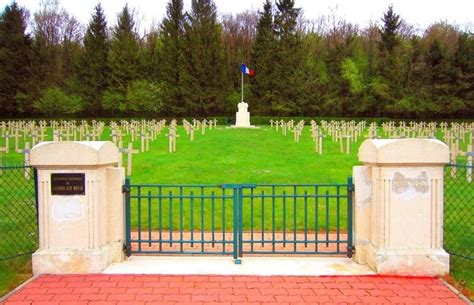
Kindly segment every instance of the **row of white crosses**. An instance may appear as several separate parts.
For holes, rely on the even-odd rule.
[[[112,121],[110,124],[110,135],[112,140],[118,147],[120,153],[127,155],[127,176],[132,176],[132,162],[133,154],[143,153],[149,151],[150,147],[150,142],[156,140],[158,136],[166,125],[166,120],[162,120],[158,121],[154,120],[133,120],[129,121],[123,120],[119,123]],[[125,149],[123,143],[123,138],[125,135],[129,135],[131,140],[129,142]],[[133,145],[135,140],[140,142],[140,149],[134,149]],[[123,156],[119,160],[119,166],[122,166],[122,162]]]
[[[440,125],[443,134],[443,138],[446,143],[450,148],[450,163],[455,164],[457,163],[459,157],[466,157],[467,168],[466,173],[466,178],[468,182],[472,182],[472,170],[474,151],[474,123],[452,123],[450,127],[447,123],[443,122]],[[454,165],[451,169],[450,173],[452,177],[456,177],[457,173],[457,169]],[[461,145],[465,145],[466,149],[464,152],[461,148]]]
[[[271,128],[272,128],[275,126],[277,132],[281,129],[282,134],[285,136],[287,135],[287,131],[292,131],[292,130],[294,126],[294,121],[292,120],[286,122],[283,120],[270,120]]]
[[[402,121],[397,125],[395,122],[392,121],[388,122],[382,123],[382,127],[385,137],[390,139],[405,138],[435,138],[437,124],[433,122],[414,122],[412,121],[407,124],[407,122]]]
[[[325,136],[322,131],[319,125],[313,120],[312,119],[310,123],[311,125],[311,136],[315,144],[315,152],[322,156],[323,153],[323,141]]]
[[[366,122],[364,121],[357,123],[354,121],[347,122],[345,121],[332,121],[328,122],[323,120],[321,123],[321,128],[330,136],[332,141],[340,144],[340,152],[343,153],[350,154],[351,143],[354,143],[358,141],[363,132],[366,127]],[[344,146],[344,142],[346,143]]]
[[[291,123],[290,128],[294,129],[293,130],[294,137],[294,141],[297,143],[300,142],[300,139],[302,132],[304,128],[304,124],[305,124],[304,120],[301,120],[297,125],[293,126],[293,122],[291,121],[290,121]]]
[[[178,137],[180,137],[178,133],[177,135],[177,122],[174,118],[170,123],[168,130],[168,134],[166,135],[168,138],[168,149],[169,153],[172,153],[176,151],[176,142]]]

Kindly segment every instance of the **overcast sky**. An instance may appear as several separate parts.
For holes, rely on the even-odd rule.
[[[296,0],[297,7],[302,7],[306,18],[315,19],[322,15],[327,15],[334,11],[338,17],[344,18],[350,22],[365,26],[371,21],[379,21],[383,12],[387,9],[388,5],[392,3],[396,12],[409,23],[420,29],[424,29],[429,25],[437,21],[445,21],[462,26],[474,24],[474,0]],[[163,18],[168,0],[60,0],[60,6],[64,7],[67,11],[78,18],[83,24],[87,24],[89,20],[94,7],[99,1],[101,2],[108,18],[108,25],[115,24],[117,14],[126,3],[131,7],[137,9],[142,19],[140,23],[142,30],[150,25],[153,21],[158,22]],[[220,14],[241,12],[247,10],[261,10],[263,0],[214,0]],[[32,13],[38,9],[40,0],[15,0],[22,6],[27,8]],[[1,7],[10,4],[12,0],[0,0]],[[185,9],[190,7],[191,0],[184,0]]]

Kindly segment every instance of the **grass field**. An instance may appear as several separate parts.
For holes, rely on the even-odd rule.
[[[168,153],[167,139],[164,135],[168,131],[164,129],[156,141],[150,142],[150,151],[133,155],[133,172],[131,178],[132,184],[150,183],[169,184],[211,184],[216,185],[227,183],[292,184],[346,183],[347,179],[352,173],[352,167],[359,164],[357,156],[357,149],[365,138],[365,134],[359,138],[359,142],[351,144],[351,154],[340,153],[340,143],[332,142],[329,136],[324,139],[323,155],[315,154],[314,144],[310,136],[309,127],[305,128],[299,143],[294,142],[292,132],[285,136],[266,125],[258,129],[228,129],[219,125],[217,129],[207,130],[205,135],[196,132],[195,141],[191,143],[182,126],[178,129],[177,152],[172,154]],[[18,280],[17,274],[21,274],[23,270],[28,270],[27,262],[24,269],[15,264],[0,264],[0,291]],[[473,273],[454,267],[456,274],[461,274],[468,287],[474,288],[474,278]],[[14,163],[23,162],[23,155],[15,153],[3,154],[3,163]],[[292,226],[293,215],[291,211],[294,207],[291,200],[288,204],[288,225]],[[342,205],[340,225],[344,227],[346,223],[346,211]],[[101,140],[110,140],[110,132],[106,127]],[[301,217],[296,217],[297,226],[299,230],[304,227]],[[256,223],[256,228],[267,227],[271,224],[266,219],[264,224]],[[464,227],[472,233],[473,227],[468,223],[463,223],[458,225]],[[197,204],[193,212],[199,214],[201,208]],[[308,214],[312,215],[315,207],[310,205]],[[324,215],[326,207],[320,206],[320,214]],[[189,212],[184,226],[189,228]],[[130,141],[128,136],[123,139],[124,146]],[[254,212],[257,218],[261,215],[262,210]],[[137,140],[134,144],[135,149],[140,148]],[[277,215],[278,221],[282,223],[282,215]],[[10,137],[10,148],[15,144]],[[0,138],[0,146],[4,145],[3,138]],[[326,219],[322,218],[320,223],[324,225]],[[315,219],[309,219],[309,223],[314,223]],[[288,188],[287,194],[291,194],[292,190]],[[48,139],[52,139],[50,129]],[[243,225],[249,225],[248,219]],[[332,229],[337,223],[331,223]],[[249,213],[248,206],[244,212]],[[136,217],[135,211],[131,218]],[[269,215],[266,209],[264,215]],[[329,216],[334,219],[334,213]],[[177,218],[172,220],[177,224]],[[209,224],[208,218],[204,223]],[[22,140],[19,147],[23,147]],[[196,228],[200,228],[197,221]],[[137,225],[135,220],[133,226]]]

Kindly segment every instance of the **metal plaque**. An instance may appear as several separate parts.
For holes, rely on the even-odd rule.
[[[51,195],[85,195],[85,173],[55,173],[51,175]]]

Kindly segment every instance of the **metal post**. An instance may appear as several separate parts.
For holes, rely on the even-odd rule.
[[[131,218],[130,214],[131,214],[130,208],[131,210],[130,197],[130,177],[126,177],[124,186],[123,187],[123,192],[125,195],[125,231],[126,229],[125,236],[126,240],[125,243],[125,254],[128,256],[132,255],[131,254]]]
[[[245,101],[244,100],[243,98],[244,90],[244,86],[243,88],[244,82],[244,74],[241,70],[241,102]]]
[[[348,225],[347,232],[348,232],[347,239],[348,246],[347,249],[347,255],[350,259],[352,257],[354,249],[353,244],[353,197],[354,187],[352,179],[352,177],[348,177],[347,184],[347,198],[348,202],[347,213],[347,227]]]
[[[241,261],[238,256],[239,255],[238,248],[239,250],[239,245],[238,241],[239,237],[238,231],[239,227],[239,210],[238,201],[239,203],[238,189],[235,187],[233,187],[233,253],[234,263],[237,264],[241,264]]]
[[[238,253],[239,257],[242,257],[243,247],[242,243],[243,227],[243,188],[241,187],[238,188],[239,196],[238,204],[239,210],[239,229],[238,233],[239,239],[238,241],[239,245],[239,251]],[[240,262],[240,258],[239,261],[237,264],[241,263]]]

